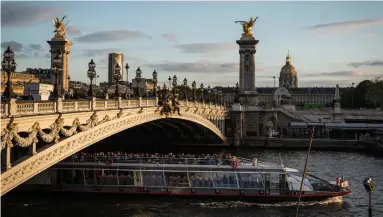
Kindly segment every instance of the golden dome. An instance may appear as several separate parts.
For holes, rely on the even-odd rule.
[[[281,68],[280,75],[279,79],[280,87],[298,87],[298,83],[297,72],[295,68],[291,63],[291,57],[288,51],[288,55],[286,57],[286,64]]]
[[[291,64],[291,57],[288,51],[288,55],[286,57],[286,63],[282,68],[280,72],[280,75],[292,75],[296,76],[297,74],[295,67]]]

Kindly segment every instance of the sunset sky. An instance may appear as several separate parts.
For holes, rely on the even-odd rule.
[[[73,43],[69,60],[69,72],[72,80],[89,82],[86,74],[88,61],[93,58],[97,65],[96,70],[100,77],[99,81],[107,81],[107,54],[114,51],[124,53],[126,62],[130,65],[129,80],[134,77],[136,68],[140,66],[143,72],[142,76],[150,78],[154,69],[158,70],[160,80],[164,81],[171,75],[177,74],[181,81],[185,76],[190,82],[194,80],[198,83],[216,85],[233,86],[238,80],[239,54],[236,42],[241,36],[242,29],[240,25],[233,23],[237,20],[248,20],[251,16],[258,17],[254,31],[255,37],[260,41],[257,47],[256,60],[256,83],[258,87],[273,86],[273,76],[279,77],[280,68],[285,64],[285,59],[288,49],[292,57],[292,63],[298,71],[299,86],[332,86],[338,83],[342,86],[347,86],[362,80],[379,76],[383,77],[383,2],[173,2],[7,2],[1,1],[1,43],[2,53],[9,44],[13,48],[18,66],[16,71],[23,71],[27,68],[50,68],[49,47],[46,41],[53,37],[53,29],[52,19],[66,15],[69,21],[68,28],[68,37]]]

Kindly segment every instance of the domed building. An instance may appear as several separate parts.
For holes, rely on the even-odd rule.
[[[282,68],[280,72],[279,83],[279,87],[292,88],[298,88],[298,79],[297,72],[295,68],[291,63],[291,57],[288,52],[288,54],[286,58],[286,63]]]

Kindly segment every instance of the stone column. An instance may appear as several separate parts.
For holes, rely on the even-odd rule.
[[[70,53],[70,48],[72,44],[68,39],[64,37],[58,38],[54,37],[49,41],[46,42],[50,45],[51,59],[51,65],[53,64],[53,60],[56,55],[60,50],[63,52],[62,57],[62,67],[63,71],[60,78],[59,79],[59,89],[62,93],[69,90],[69,81],[68,77],[69,75],[68,66],[68,62],[69,58],[68,57]],[[55,84],[55,76],[51,76],[51,84]]]
[[[254,38],[244,38],[240,39],[235,42],[239,45],[240,63],[240,67],[239,80],[240,90],[243,91],[249,90],[251,91],[255,89],[255,58],[254,54],[256,53],[256,45],[258,44],[259,40],[255,40]]]

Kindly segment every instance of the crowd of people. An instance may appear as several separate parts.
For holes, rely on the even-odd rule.
[[[206,165],[229,165],[233,157],[232,157],[230,153],[224,154],[175,154],[171,153],[165,154],[156,153],[152,154],[146,153],[134,153],[112,152],[89,153],[81,152],[73,155],[65,161],[82,162],[95,162],[112,164],[113,163],[148,163],[171,164],[192,164],[199,165],[197,164]]]
[[[163,187],[167,186],[172,187],[185,187],[210,188],[214,187],[223,188],[249,188],[262,189],[264,185],[260,174],[250,173],[245,174],[229,172],[221,173],[223,172],[188,172],[179,172],[145,171],[128,171],[124,170],[120,171],[103,169],[99,170],[73,170],[63,169],[64,175],[63,177],[68,177],[62,184],[71,184],[107,186],[132,186],[155,187]]]

